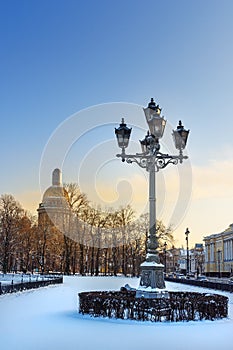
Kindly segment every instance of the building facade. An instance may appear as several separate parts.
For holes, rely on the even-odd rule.
[[[164,266],[166,262],[166,273],[172,273],[179,272],[177,273],[187,274],[187,250],[183,248],[177,248],[173,247],[170,249],[166,250],[166,260],[163,253],[161,257]],[[196,243],[193,249],[189,249],[188,253],[189,257],[189,272],[196,275],[203,274],[205,269],[204,262],[204,248],[202,243]]]
[[[52,174],[52,185],[45,191],[43,196],[42,201],[39,205],[38,212],[38,225],[43,226],[48,225],[55,226],[62,232],[64,232],[64,228],[70,215],[70,208],[68,202],[68,193],[64,188],[62,184],[62,174],[60,169],[55,168]]]
[[[204,237],[205,247],[205,270],[207,276],[228,277],[232,275],[233,271],[233,224],[231,224],[226,230],[220,233],[214,234]]]
[[[165,267],[166,273],[174,273],[178,271],[179,271],[179,265],[180,249],[173,246],[172,248],[167,250],[163,252],[160,258],[163,263]],[[166,253],[166,258],[165,256]]]

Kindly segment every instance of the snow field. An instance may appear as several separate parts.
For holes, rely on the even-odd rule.
[[[94,318],[80,315],[77,310],[77,294],[82,291],[101,290],[118,290],[127,283],[136,288],[139,282],[138,278],[110,277],[76,277],[64,277],[64,284],[50,286],[34,290],[0,296],[0,340],[1,348],[5,350],[15,349],[20,350],[48,350],[59,349],[71,350],[75,349],[86,350],[137,350],[141,349],[178,350],[220,350],[233,350],[232,340],[233,324],[233,295],[230,293],[166,282],[167,290],[189,290],[203,292],[223,294],[229,297],[229,318],[215,321],[164,323],[140,322],[136,321]]]

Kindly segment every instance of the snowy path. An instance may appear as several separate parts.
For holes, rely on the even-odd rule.
[[[97,278],[85,277],[64,277],[64,285],[51,286],[21,293],[0,296],[0,343],[1,349],[8,350],[32,350],[58,350],[62,349],[69,350],[77,349],[84,350],[140,350],[144,349],[175,350],[205,350],[233,350],[232,338],[233,328],[233,295],[226,292],[216,292],[230,297],[229,308],[229,318],[217,321],[188,322],[180,323],[158,323],[101,319],[90,318],[89,316],[82,316],[77,313],[77,293],[86,290],[101,290],[118,289],[127,282],[132,286],[137,286],[138,279],[102,277]],[[167,290],[188,290],[204,292],[214,292],[210,290],[166,282]]]

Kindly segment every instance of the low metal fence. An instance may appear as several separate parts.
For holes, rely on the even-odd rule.
[[[178,278],[166,277],[165,280],[167,281],[184,284],[197,286],[207,288],[224,291],[233,292],[233,284],[224,283],[215,281],[208,281],[202,280],[204,281],[199,280]]]
[[[38,288],[46,286],[55,284],[59,284],[63,283],[63,276],[59,277],[54,277],[47,279],[35,281],[21,282],[20,283],[18,282],[14,283],[13,279],[12,282],[9,284],[2,284],[0,281],[0,295],[2,294],[11,293],[32,289]]]
[[[84,314],[88,314],[95,317],[102,317],[126,319],[157,322],[168,321],[172,322],[198,320],[212,320],[227,317],[228,313],[228,298],[224,296],[215,294],[191,292],[169,292],[169,296],[165,298],[158,298],[154,299],[140,298],[135,297],[136,293],[134,291],[118,292],[106,292],[85,292],[79,293],[79,313]]]

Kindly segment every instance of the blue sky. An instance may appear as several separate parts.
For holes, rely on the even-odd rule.
[[[233,125],[232,111],[233,73],[232,67],[233,57],[232,39],[233,35],[233,2],[229,0],[176,0],[146,1],[128,0],[124,1],[24,0],[0,0],[0,40],[1,44],[0,65],[0,104],[1,126],[0,149],[1,158],[0,193],[11,193],[27,208],[34,211],[40,199],[39,176],[40,161],[45,145],[56,128],[71,115],[85,108],[103,103],[116,102],[133,103],[146,106],[150,98],[154,97],[163,108],[163,113],[172,125],[176,125],[178,119],[182,119],[186,127],[191,129],[188,149],[193,169],[194,178],[193,187],[194,196],[186,218],[177,231],[177,236],[182,235],[187,225],[193,233],[193,243],[206,234],[217,232],[226,228],[233,220],[230,208],[233,203],[233,193],[231,180],[233,141],[232,135]],[[109,123],[116,121],[109,116]],[[69,182],[69,176],[64,174],[65,179]],[[185,239],[178,238],[182,243]]]

